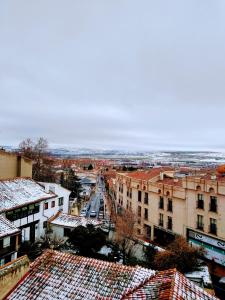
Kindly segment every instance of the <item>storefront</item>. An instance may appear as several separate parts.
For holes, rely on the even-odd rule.
[[[202,234],[193,230],[188,229],[187,232],[187,238],[190,244],[194,246],[204,247],[205,251],[205,257],[210,260],[212,260],[221,265],[225,266],[225,241],[220,240],[216,238]]]
[[[166,246],[170,243],[174,241],[175,237],[175,234],[159,227],[154,226],[154,241],[158,244],[162,246]]]

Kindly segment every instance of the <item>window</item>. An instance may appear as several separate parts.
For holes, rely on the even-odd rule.
[[[138,217],[141,217],[141,206],[138,206]]]
[[[217,197],[213,196],[210,196],[210,206],[209,210],[212,212],[217,212]]]
[[[216,235],[217,233],[217,228],[216,219],[210,218],[210,220],[209,233],[214,234]]]
[[[6,212],[6,218],[11,221],[15,220],[14,219],[14,216],[13,211],[8,211],[10,212]]]
[[[57,200],[60,200],[58,202],[59,204],[57,205],[62,206],[63,205],[63,201],[64,199],[65,198],[61,197]]]
[[[145,193],[144,200],[144,204],[148,204],[148,193]]]
[[[55,201],[52,201],[51,204],[51,208],[54,208],[55,206]]]
[[[11,255],[11,261],[15,260],[17,257],[17,253],[16,252],[12,254]]]
[[[203,217],[202,215],[197,215],[197,229],[202,230],[204,230]]]
[[[47,210],[48,208],[48,202],[45,202],[44,205],[44,209]]]
[[[10,237],[5,237],[3,240],[3,248],[9,247],[10,245]]]
[[[131,199],[132,197],[132,187],[130,190],[130,195],[129,195]]]
[[[167,210],[171,212],[173,211],[173,204],[172,206],[173,202],[172,204],[172,199],[168,199],[168,203]]]
[[[159,207],[160,209],[164,209],[164,199],[161,195],[159,201]]]
[[[198,194],[197,197],[197,208],[200,209],[204,209],[204,203],[203,194]]]
[[[28,215],[32,215],[34,211],[35,206],[36,205],[32,204],[28,206]]]
[[[137,234],[140,235],[141,235],[141,230],[139,229],[137,229]]]
[[[197,195],[198,199],[199,200],[204,200],[203,195],[204,194],[199,194]]]
[[[172,230],[172,217],[167,216],[169,217],[168,218],[167,229]]]
[[[141,191],[138,191],[138,201],[141,202]]]
[[[22,207],[20,212],[21,214],[21,218],[24,218],[28,216],[28,207],[26,206],[24,207]]]
[[[40,204],[39,203],[35,203],[34,206],[34,211],[33,212],[34,214],[39,212],[40,210]]]
[[[5,263],[5,259],[3,258],[1,259],[0,260],[0,266],[3,266]]]
[[[160,213],[159,216],[159,226],[163,226],[163,214]]]
[[[47,221],[44,221],[43,224],[43,228],[47,228]]]
[[[148,209],[145,208],[144,213],[144,219],[147,220],[148,220]]]
[[[67,228],[64,228],[64,235],[65,237],[69,237],[70,233],[71,233],[71,229]]]

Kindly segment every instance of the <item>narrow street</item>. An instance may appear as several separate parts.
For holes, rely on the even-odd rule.
[[[104,206],[104,189],[105,191],[104,183],[101,179],[101,176],[98,176],[97,179],[96,184],[96,188],[95,192],[91,197],[89,201],[87,206],[88,208],[86,216],[89,217],[94,217],[94,211],[96,214],[95,218],[96,218],[100,217],[99,216],[101,206],[105,207]],[[102,201],[102,205],[101,203],[101,199],[103,199]]]

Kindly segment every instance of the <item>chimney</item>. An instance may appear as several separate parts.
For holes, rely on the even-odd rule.
[[[164,173],[162,172],[160,172],[160,180],[163,180],[164,178]]]

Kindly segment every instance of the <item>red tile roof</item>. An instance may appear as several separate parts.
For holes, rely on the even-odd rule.
[[[217,298],[208,294],[175,270],[171,270],[157,273],[151,270],[138,267],[130,267],[94,259],[77,256],[56,251],[48,250],[32,264],[29,272],[8,295],[5,299],[12,300],[18,299],[22,300],[33,299],[45,300],[68,299],[97,300],[136,299],[149,299],[155,300],[159,299],[184,300],[188,299],[193,300],[212,300]]]
[[[216,300],[217,298],[208,293],[194,283],[189,280],[175,269],[171,269],[173,270],[168,270],[159,272],[154,276],[149,279],[145,284],[140,286],[126,295],[121,299],[126,300],[132,300],[136,299],[149,300],[157,300],[155,299],[165,300]]]
[[[170,178],[164,178],[163,180],[159,180],[158,183],[161,183],[167,185],[182,187],[182,180],[177,178],[178,179]]]
[[[147,181],[152,179],[160,175],[160,172],[167,171],[171,171],[174,169],[167,167],[163,167],[165,168],[155,168],[145,171],[136,171],[128,173],[125,173],[126,176],[134,179],[141,180],[145,180]]]

